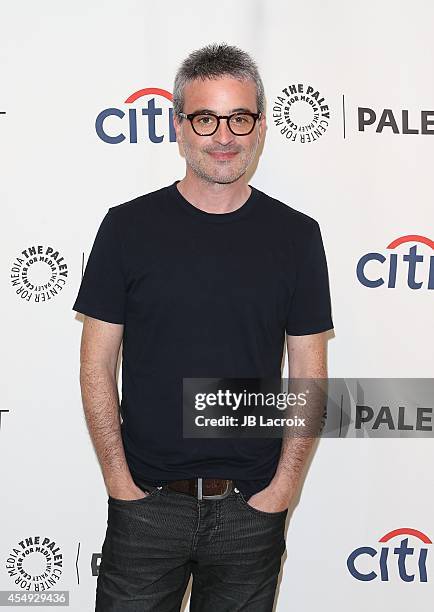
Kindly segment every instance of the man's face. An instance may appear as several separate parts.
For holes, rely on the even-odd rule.
[[[195,133],[188,119],[180,120],[175,116],[174,123],[178,142],[182,145],[187,165],[197,176],[204,180],[215,183],[232,183],[243,175],[253,160],[264,129],[265,117],[261,117],[250,134],[242,136],[235,136],[229,129],[226,120],[220,120],[219,129],[211,136],[200,136]],[[188,83],[184,89],[184,105],[183,112],[188,114],[206,110],[219,115],[228,115],[241,110],[257,113],[256,88],[254,81],[242,81],[229,77],[222,77],[217,79],[197,80]]]

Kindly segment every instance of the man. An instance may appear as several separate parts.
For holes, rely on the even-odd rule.
[[[246,176],[265,131],[264,89],[256,67],[250,56],[233,45],[209,45],[192,53],[179,68],[174,84],[174,124],[178,141],[187,165],[184,179],[108,210],[95,239],[74,309],[86,315],[83,327],[80,376],[85,414],[108,492],[108,523],[97,584],[96,609],[102,612],[171,611],[179,610],[191,573],[193,577],[190,609],[194,612],[250,610],[264,612],[272,610],[281,557],[285,549],[284,529],[288,506],[295,493],[311,443],[303,439],[195,439],[183,437],[182,404],[183,378],[280,377],[286,330],[290,376],[326,378],[326,331],[332,328],[327,266],[318,222],[249,185]],[[116,369],[121,340],[123,347],[121,407],[118,400]]]

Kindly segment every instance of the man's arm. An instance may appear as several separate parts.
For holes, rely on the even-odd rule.
[[[127,464],[120,429],[119,395],[116,380],[116,370],[119,351],[123,335],[123,325],[111,323],[85,316],[81,341],[80,360],[80,382],[84,411],[89,431],[102,471],[108,494],[113,497],[126,500],[143,497],[143,491],[135,485]]]
[[[315,437],[283,437],[281,454],[275,474],[268,487],[249,498],[249,503],[254,506],[265,511],[276,512],[287,508],[300,483],[301,473],[315,441]],[[287,336],[288,360],[289,377],[294,378],[327,378],[327,331],[315,334],[300,336]]]

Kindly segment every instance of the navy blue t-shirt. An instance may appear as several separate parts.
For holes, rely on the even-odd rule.
[[[235,211],[221,214],[202,211],[182,196],[175,183],[110,208],[102,221],[96,236],[73,309],[96,319],[124,325],[122,356],[121,430],[127,461],[132,474],[144,481],[156,484],[193,477],[215,477],[232,479],[247,498],[268,485],[274,475],[280,456],[281,438],[245,439],[212,439],[182,438],[182,377],[235,378],[280,377],[286,330],[289,335],[315,334],[333,328],[327,266],[320,229],[316,220],[252,187],[248,200]]]

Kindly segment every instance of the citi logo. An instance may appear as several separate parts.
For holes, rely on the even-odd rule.
[[[98,115],[95,122],[96,133],[100,139],[109,144],[117,144],[127,141],[133,144],[143,141],[149,141],[155,144],[160,144],[165,140],[171,142],[176,142],[176,135],[173,123],[173,108],[167,106],[167,101],[172,102],[173,97],[171,93],[161,88],[150,87],[139,90],[127,97],[124,104],[133,106],[126,107],[125,109],[112,107],[102,110]],[[135,103],[140,99],[140,105]]]
[[[406,284],[411,289],[434,289],[434,255],[425,255],[418,251],[418,244],[411,245],[406,252],[390,252],[385,255],[377,252],[371,252],[364,255],[358,260],[356,271],[359,282],[367,288],[377,288],[385,284],[387,288],[394,288],[398,285]],[[425,246],[434,250],[434,241],[428,238],[420,235],[405,235],[394,240],[385,248],[393,250],[407,243],[418,243],[424,245],[422,252],[427,250]]]
[[[371,581],[379,578],[383,582],[389,581],[389,569],[393,566],[399,577],[403,582],[428,582],[427,576],[426,561],[429,549],[425,546],[420,546],[420,541],[424,544],[432,544],[431,540],[423,532],[410,528],[401,528],[389,532],[378,541],[382,544],[387,544],[379,549],[366,546],[355,549],[349,556],[347,560],[347,567],[351,575],[359,581]],[[409,538],[412,538],[418,546],[409,546]],[[397,541],[391,543],[396,537]],[[402,539],[404,535],[409,536]]]

